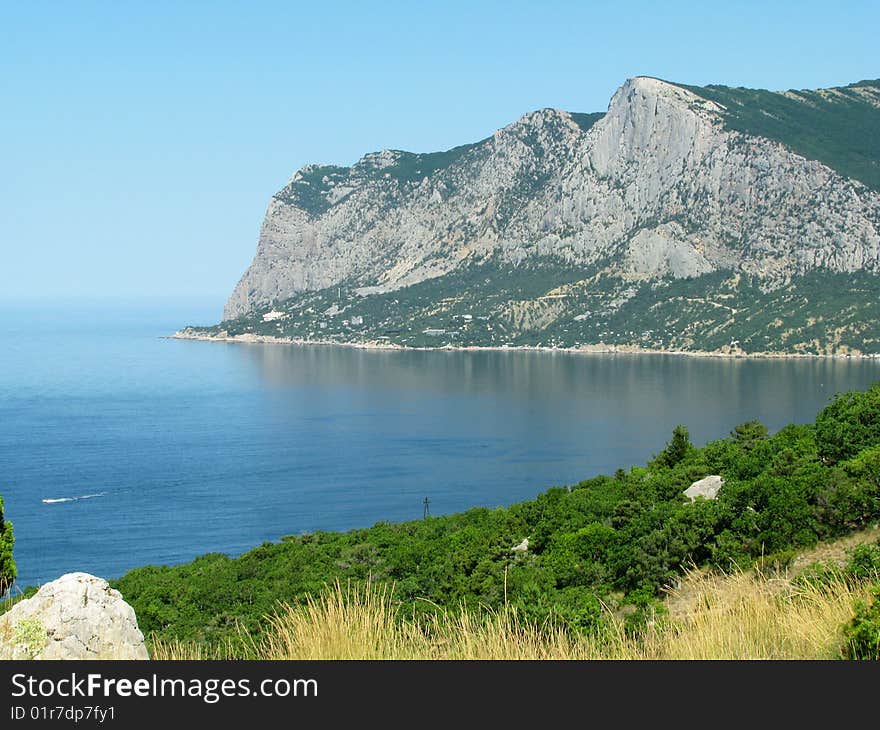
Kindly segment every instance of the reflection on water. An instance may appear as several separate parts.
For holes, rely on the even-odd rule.
[[[589,428],[588,420],[601,424],[599,431],[615,430],[659,449],[676,423],[685,423],[698,443],[727,434],[734,425],[756,417],[774,431],[789,422],[810,422],[836,391],[865,388],[877,379],[880,367],[876,361],[840,359],[806,359],[774,360],[680,357],[657,355],[587,355],[561,352],[435,351],[369,350],[339,347],[254,346],[231,347],[253,363],[277,403],[288,403],[304,389],[325,393],[342,389],[347,402],[382,410],[409,404],[432,405],[445,413],[444,400],[466,405],[467,419],[503,413],[506,427],[527,427],[534,419]]]

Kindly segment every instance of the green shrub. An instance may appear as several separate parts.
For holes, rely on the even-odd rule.
[[[655,457],[651,465],[654,467],[673,467],[685,459],[689,453],[693,448],[689,438],[689,430],[683,425],[679,424],[674,428],[672,438],[666,445],[663,451]]]
[[[747,451],[752,449],[756,442],[768,439],[768,431],[766,427],[757,420],[750,420],[739,425],[732,430],[730,434],[731,438],[745,450]]]
[[[816,420],[816,442],[819,456],[828,464],[833,464],[853,458],[865,449],[880,444],[880,383],[876,383],[865,392],[851,392],[839,394],[834,398],[833,402],[819,413]]]
[[[846,573],[848,577],[857,580],[865,580],[869,579],[880,580],[880,545],[873,545],[863,544],[852,549],[849,554],[850,558],[846,568]]]
[[[3,501],[0,497],[0,597],[4,594],[12,584],[17,574],[17,570],[13,557],[14,536],[12,523],[4,520],[3,507]]]
[[[41,621],[38,617],[30,617],[19,620],[14,626],[12,644],[24,644],[28,655],[27,658],[32,659],[45,647],[48,642],[48,635],[46,629]]]
[[[880,585],[872,590],[872,598],[867,602],[860,601],[856,603],[854,616],[850,622],[844,626],[843,630],[845,642],[843,650],[843,656],[848,659],[859,660],[880,660]]]
[[[811,586],[827,588],[842,580],[846,572],[833,562],[823,561],[818,561],[807,566],[792,582],[794,586]]]

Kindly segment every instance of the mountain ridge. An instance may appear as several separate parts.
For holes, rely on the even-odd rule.
[[[306,165],[270,200],[253,263],[237,285],[224,310],[225,330],[314,339],[326,334],[343,341],[384,338],[399,344],[537,344],[552,328],[555,345],[597,344],[603,324],[656,291],[678,281],[691,282],[691,299],[713,298],[700,279],[724,273],[728,289],[745,277],[766,295],[815,274],[839,284],[838,274],[868,273],[871,293],[859,318],[835,309],[833,299],[806,287],[802,295],[817,302],[807,318],[825,322],[820,333],[790,333],[786,311],[776,333],[713,316],[688,336],[686,318],[667,318],[655,329],[633,319],[622,338],[617,325],[602,341],[656,348],[706,349],[708,331],[723,329],[731,343],[753,338],[771,351],[876,351],[880,333],[863,331],[862,324],[874,316],[873,288],[880,259],[880,193],[852,173],[870,180],[880,158],[875,136],[854,140],[852,130],[880,121],[880,86],[874,80],[816,92],[770,92],[716,86],[691,87],[641,75],[627,80],[614,94],[605,113],[583,114],[549,108],[530,112],[481,141],[434,154],[387,150],[367,154],[351,167]],[[470,269],[485,270],[497,283],[492,311],[480,312],[475,301],[462,313],[442,301],[468,302],[472,297],[459,287]],[[433,302],[421,302],[419,310],[396,311],[376,299],[444,278],[448,284]],[[511,271],[525,266],[542,270],[548,288],[530,300],[502,291]],[[485,330],[475,338],[449,318],[470,313],[497,322],[507,335],[493,338]],[[427,330],[453,330],[456,342],[425,342]],[[333,308],[352,311],[356,324],[336,322]],[[811,144],[825,162],[801,154]],[[824,120],[821,138],[805,133]],[[727,306],[733,316],[747,304],[731,294],[740,306]],[[438,309],[449,314],[438,324],[430,313]],[[663,307],[662,292],[646,305]],[[282,315],[261,322],[270,309]],[[586,307],[600,295],[602,307]],[[791,146],[779,141],[789,133]]]

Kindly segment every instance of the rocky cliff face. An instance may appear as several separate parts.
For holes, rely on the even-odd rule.
[[[448,272],[465,262],[497,254],[512,262],[536,255],[554,255],[582,265],[610,255],[614,267],[630,277],[690,276],[728,267],[778,280],[821,266],[838,271],[876,270],[880,248],[880,195],[816,161],[805,159],[776,142],[723,129],[720,106],[681,87],[643,76],[627,81],[612,98],[607,114],[586,130],[570,113],[548,109],[531,113],[479,144],[466,148],[444,168],[420,171],[419,156],[392,150],[368,155],[350,169],[307,167],[270,201],[255,257],[226,306],[225,317],[230,320],[255,308],[309,290],[351,281],[391,290]]]
[[[481,142],[441,153],[422,155],[390,150],[367,155],[351,168],[309,166],[296,173],[287,186],[272,198],[262,227],[256,256],[225,306],[225,320],[245,317],[306,293],[346,286],[366,298],[400,290],[481,266],[518,267],[541,261],[581,274],[586,289],[597,277],[613,278],[616,285],[604,288],[603,311],[616,312],[647,283],[700,278],[720,271],[755,282],[763,292],[774,291],[811,272],[876,274],[880,260],[880,193],[827,163],[805,157],[780,141],[730,128],[733,109],[687,88],[649,77],[629,79],[614,95],[605,114],[583,115],[548,109],[530,113]],[[597,307],[582,311],[556,306],[557,311],[526,319],[533,324],[570,317],[572,323],[593,319]],[[880,109],[880,87],[869,84],[846,97],[875,113]]]

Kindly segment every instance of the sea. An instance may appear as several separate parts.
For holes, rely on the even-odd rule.
[[[6,518],[14,523],[17,588],[39,584],[76,570],[112,579],[137,566],[181,564],[209,551],[235,555],[286,535],[367,527],[377,522],[415,520],[480,507],[494,508],[533,498],[547,489],[644,463],[663,448],[676,424],[686,424],[695,445],[726,436],[738,423],[757,418],[773,432],[789,422],[809,423],[837,392],[866,388],[880,377],[880,361],[851,359],[737,359],[525,351],[427,351],[369,350],[340,346],[219,343],[166,338],[181,326],[216,322],[222,301],[103,301],[0,304],[0,487]]]

